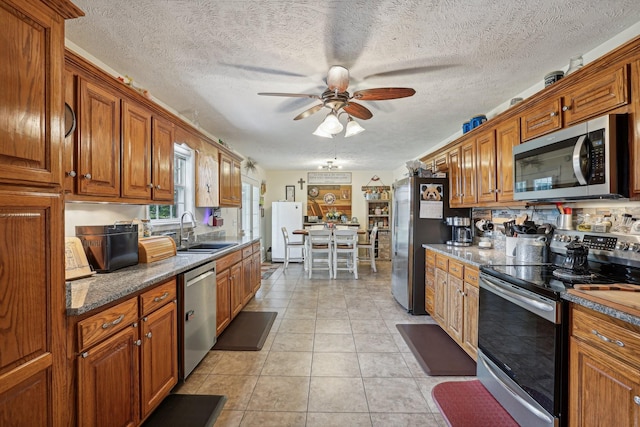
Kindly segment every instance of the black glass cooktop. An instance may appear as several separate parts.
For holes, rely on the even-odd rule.
[[[558,299],[559,295],[575,284],[608,284],[619,283],[640,284],[640,269],[613,264],[605,264],[589,262],[589,271],[584,272],[577,277],[572,277],[573,272],[561,269],[557,264],[525,265],[496,265],[482,266],[481,271],[550,298]]]

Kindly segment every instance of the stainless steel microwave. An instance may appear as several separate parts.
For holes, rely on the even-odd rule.
[[[612,114],[596,118],[518,145],[513,149],[514,163],[514,200],[541,200],[623,198],[628,196],[628,167],[627,142],[628,128],[626,115],[616,115]]]

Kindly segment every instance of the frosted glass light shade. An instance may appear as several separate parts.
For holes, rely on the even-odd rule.
[[[319,127],[326,133],[335,134],[340,133],[344,129],[343,125],[339,122],[338,118],[335,113],[331,112],[326,117]]]
[[[332,134],[327,132],[322,129],[322,124],[318,126],[318,128],[313,132],[313,136],[314,135],[326,138],[333,138],[333,136]]]
[[[349,137],[360,133],[364,131],[365,129],[354,120],[350,117],[349,118],[346,126],[345,137]]]

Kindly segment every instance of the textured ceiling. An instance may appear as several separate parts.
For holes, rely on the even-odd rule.
[[[134,78],[134,83],[149,90],[151,95],[191,119],[195,110],[201,127],[245,156],[253,158],[264,169],[311,169],[337,156],[336,162],[351,170],[394,170],[459,131],[462,123],[477,114],[483,114],[542,80],[547,72],[566,68],[570,57],[587,52],[640,21],[640,3],[636,0],[467,0],[133,0],[73,0],[87,16],[67,22],[67,39],[115,70]],[[257,96],[257,92],[323,93],[327,71],[330,65],[343,65],[351,71],[349,91],[378,87],[412,87],[417,91],[414,97],[394,100],[360,102],[373,112],[373,119],[358,122],[367,130],[355,137],[327,139],[311,135],[329,110],[325,109],[303,120],[293,121],[293,117],[319,102],[313,99]]]

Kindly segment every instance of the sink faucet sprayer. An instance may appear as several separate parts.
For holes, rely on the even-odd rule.
[[[180,246],[182,246],[182,242],[186,242],[186,244],[187,248],[189,245],[189,237],[188,232],[186,239],[184,236],[184,219],[187,214],[191,217],[192,229],[194,237],[194,242],[197,241],[197,237],[194,231],[197,225],[194,214],[193,213],[189,211],[185,211],[181,216],[180,221]]]

